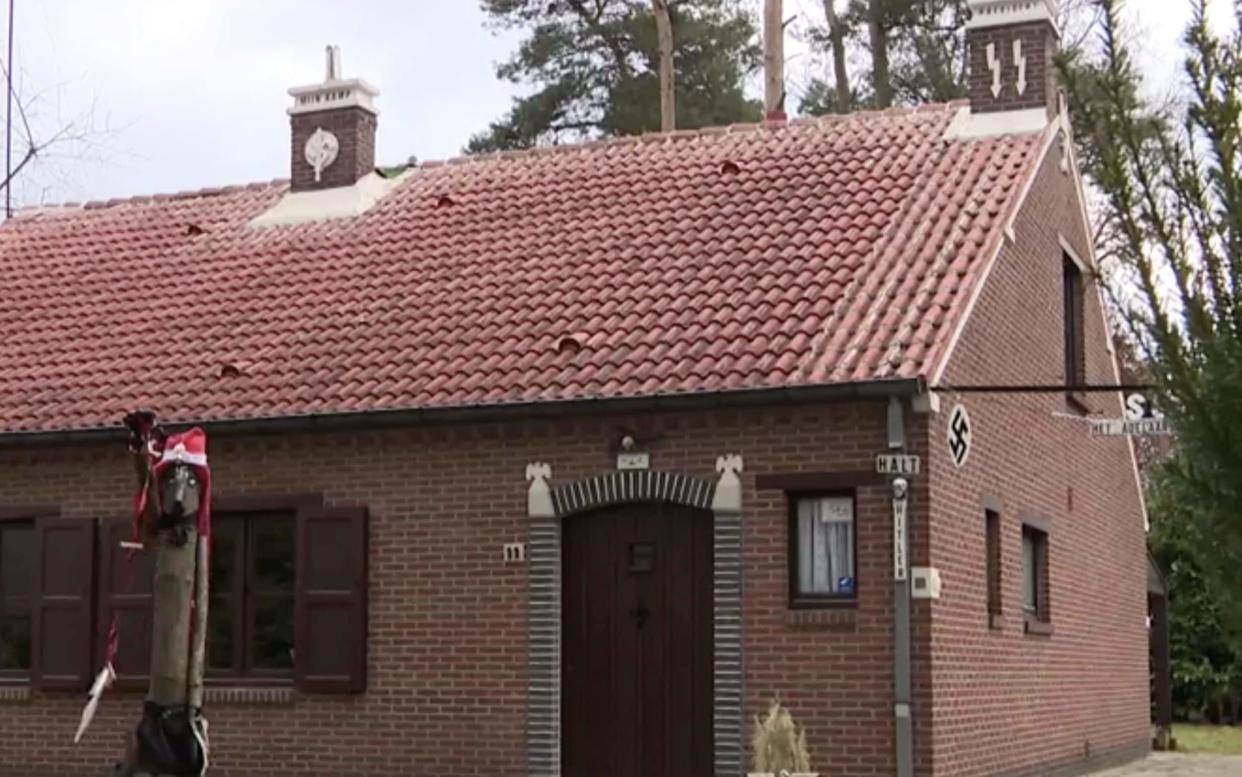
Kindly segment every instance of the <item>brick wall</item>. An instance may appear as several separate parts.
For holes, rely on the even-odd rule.
[[[884,406],[879,403],[766,410],[722,411],[431,427],[376,433],[299,435],[287,438],[216,438],[211,441],[214,486],[221,495],[321,491],[331,503],[366,502],[371,512],[370,619],[367,694],[354,697],[292,695],[290,704],[251,707],[233,701],[209,705],[215,774],[316,775],[350,773],[436,775],[523,774],[526,646],[526,567],[500,563],[502,543],[526,539],[524,464],[535,459],[552,463],[556,482],[582,478],[615,468],[614,445],[624,431],[651,444],[653,468],[713,477],[716,455],[736,451],[745,455],[745,603],[746,711],[748,720],[775,696],[786,702],[806,729],[816,766],[836,777],[891,774],[890,520],[885,486],[869,486],[858,493],[860,608],[826,622],[793,624],[787,607],[786,506],[782,492],[754,491],[756,474],[868,468],[884,441]],[[83,695],[43,695],[36,692],[32,701],[0,703],[0,775],[13,768],[44,768],[48,774],[93,773],[119,755],[124,733],[138,718],[140,695],[109,692],[85,743],[71,745]],[[0,505],[58,502],[68,516],[124,515],[133,485],[122,445],[0,451]]]
[[[932,563],[944,572],[944,595],[932,608],[933,759],[936,774],[959,776],[1005,774],[1043,765],[1070,764],[1111,751],[1142,747],[1148,738],[1147,634],[1145,628],[1145,535],[1129,445],[1124,438],[1092,438],[1063,393],[1040,395],[945,395],[941,412],[932,419],[929,476],[933,514]],[[943,379],[948,384],[1060,383],[1064,377],[1060,232],[1085,260],[1088,252],[1072,177],[1059,170],[1060,155],[1054,147],[1040,171],[1026,206],[1014,224],[1016,243],[1006,243]],[[1024,635],[1021,574],[1021,518],[1028,513],[1049,521],[1052,636]],[[989,629],[986,598],[984,501],[999,500],[1002,525],[1004,626]],[[1086,377],[1091,384],[1115,382],[1110,346],[1095,285],[1088,283],[1086,297]],[[948,413],[958,400],[966,405],[974,425],[974,447],[965,468],[954,469],[945,440]],[[1092,412],[1116,418],[1122,412],[1117,394],[1095,394],[1086,400]]]
[[[293,191],[324,189],[351,185],[374,170],[377,117],[371,112],[359,107],[348,107],[291,115],[291,187]],[[338,156],[332,164],[322,171],[320,181],[316,182],[313,168],[305,160],[305,143],[319,127],[334,134],[339,142]]]

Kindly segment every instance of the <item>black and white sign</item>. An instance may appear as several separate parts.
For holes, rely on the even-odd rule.
[[[956,404],[949,416],[947,431],[947,439],[950,456],[956,466],[960,468],[965,464],[970,454],[973,432],[971,421],[965,407],[961,404]]]
[[[877,454],[876,459],[876,473],[890,475],[919,475],[921,463],[918,456],[905,454]]]
[[[1162,417],[1135,420],[1117,419],[1107,419],[1091,420],[1090,425],[1090,436],[1094,437],[1107,436],[1145,435],[1169,435],[1170,431],[1167,420]]]
[[[907,540],[907,499],[903,497],[893,499],[893,510],[894,526],[893,541],[894,581],[905,581],[908,576],[908,572],[906,552]]]
[[[1144,395],[1136,393],[1125,396],[1124,404],[1124,418],[1094,419],[1090,421],[1090,436],[1157,435],[1170,435],[1169,425],[1164,415],[1154,407]]]

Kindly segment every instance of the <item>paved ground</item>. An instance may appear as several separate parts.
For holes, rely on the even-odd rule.
[[[1227,756],[1195,755],[1168,753],[1153,753],[1144,760],[1119,768],[1096,773],[1092,777],[1242,777],[1242,756]]]

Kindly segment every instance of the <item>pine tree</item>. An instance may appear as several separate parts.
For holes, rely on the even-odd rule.
[[[811,47],[832,63],[827,78],[813,78],[801,96],[800,110],[815,115],[857,109],[944,102],[967,96],[965,27],[970,13],[967,0],[848,0],[821,0],[824,16],[808,30]],[[1077,50],[1095,14],[1093,0],[1061,0],[1058,4],[1058,27],[1062,32],[1062,47]]]
[[[946,101],[963,96],[966,88],[965,25],[969,14],[965,0],[852,0],[842,14],[831,0],[824,0],[824,24],[811,29],[811,39],[814,46],[831,56],[833,84],[824,79],[813,79],[802,99],[801,110],[813,114],[848,111],[856,107],[882,108],[895,104],[915,104]],[[871,67],[858,70],[858,79],[851,84],[843,69],[851,54]],[[842,82],[849,84],[848,92]]]
[[[508,113],[469,141],[468,152],[518,148],[598,137],[635,134],[660,129],[659,58],[657,27],[650,0],[483,0],[483,10],[500,26],[528,31],[515,54],[498,68],[498,77],[517,83],[533,85],[535,91],[516,100]],[[692,128],[760,119],[761,105],[743,94],[744,78],[757,68],[761,54],[750,6],[737,0],[668,0],[673,33],[677,128]]]
[[[1178,447],[1158,471],[1159,496],[1195,523],[1196,563],[1220,590],[1237,590],[1238,569],[1242,567],[1242,368],[1242,110],[1242,16],[1227,36],[1218,36],[1207,24],[1205,0],[1193,0],[1194,19],[1185,36],[1187,96],[1184,104],[1152,104],[1146,101],[1134,57],[1121,26],[1119,0],[1098,0],[1104,12],[1099,57],[1065,56],[1060,63],[1083,166],[1100,197],[1100,239],[1109,288],[1127,331],[1158,384],[1161,408],[1172,419]],[[1222,617],[1242,635],[1242,598],[1235,596],[1221,600]]]

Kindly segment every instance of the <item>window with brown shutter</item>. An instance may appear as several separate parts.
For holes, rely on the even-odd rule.
[[[149,680],[152,615],[152,592],[156,553],[150,550],[134,552],[132,559],[120,543],[129,540],[132,534],[133,518],[109,518],[102,522],[100,556],[101,569],[100,580],[101,586],[98,640],[101,661],[113,615],[117,616],[119,642],[114,664],[117,673],[116,688],[124,690],[146,690]]]
[[[273,497],[219,500],[213,515],[213,538],[206,677],[210,683],[237,684],[297,683],[300,688],[314,693],[361,692],[365,685],[367,515],[363,508],[321,508],[310,497]],[[99,646],[103,646],[113,611],[119,614],[120,646],[116,662],[121,687],[146,688],[151,639],[151,584],[156,553],[147,550],[136,554],[129,572],[120,542],[129,537],[130,520],[105,521],[101,558]]]
[[[366,677],[367,585],[367,514],[364,507],[346,508],[308,508],[299,510],[297,520],[297,541],[298,551],[295,622],[296,659],[294,663],[294,677],[299,688],[309,692],[359,693],[365,690]]]
[[[41,689],[81,690],[89,686],[92,675],[93,588],[96,520],[83,518],[41,518],[36,521],[36,577],[32,643],[32,678]]]

